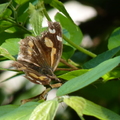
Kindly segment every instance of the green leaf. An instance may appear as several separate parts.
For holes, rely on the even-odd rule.
[[[0,118],[1,120],[1,116],[5,115],[10,112],[14,110],[19,106],[17,105],[2,105],[4,106],[0,106]]]
[[[29,0],[14,0],[16,3],[21,5],[27,2],[27,1],[31,1]]]
[[[116,47],[120,46],[120,27],[117,27],[119,28],[115,29],[108,40],[108,48],[111,49],[115,48]]]
[[[30,116],[31,113],[38,104],[39,106],[39,103],[37,102],[29,102],[25,104],[20,106],[20,107],[17,108],[11,111],[12,110],[10,110],[4,114],[2,115],[0,115],[0,120],[28,120]],[[7,110],[7,107],[6,108]]]
[[[67,59],[71,58],[74,53],[75,49],[74,49],[72,45],[72,47],[69,45],[68,44],[65,40],[63,42],[64,46],[63,47],[62,58],[66,60],[69,60]],[[63,34],[69,38],[70,38],[70,35],[68,31],[67,30],[63,28],[62,30]]]
[[[7,21],[1,20],[0,23],[0,33],[9,28],[14,25],[12,23]]]
[[[20,38],[24,38],[26,36],[30,36],[30,32],[28,35],[28,32],[21,29],[17,27],[12,27],[10,28],[5,30],[4,32],[0,33],[0,45],[5,42],[5,40],[9,39]]]
[[[18,21],[24,24],[26,23],[29,17],[28,11],[24,11],[21,15],[18,16]]]
[[[52,7],[56,8],[61,12],[73,22],[70,16],[64,6],[63,3],[57,0],[50,0],[49,2],[51,6],[54,6]],[[48,2],[48,1],[47,0],[47,2]]]
[[[0,47],[0,55],[5,57],[11,60],[15,60],[15,58],[4,48]]]
[[[0,4],[0,20],[1,18],[4,14],[4,13],[11,2],[12,1],[5,3],[4,4]]]
[[[30,16],[28,11],[29,3],[31,2],[35,2],[32,0],[33,1],[29,0],[20,0],[22,1],[19,0],[17,1],[21,3],[18,5],[16,6],[18,6],[16,10],[17,16],[16,18],[18,23],[20,22],[23,26],[27,24],[28,24],[29,16]]]
[[[53,120],[58,106],[58,101],[56,100],[49,100],[51,101],[46,101],[37,106],[32,113],[29,119],[30,120]]]
[[[118,57],[116,57],[112,59],[107,60],[104,62],[100,64],[99,65],[88,72],[78,77],[72,79],[67,82],[60,87],[57,92],[57,96],[61,96],[67,94],[78,90],[92,83],[105,74],[110,71],[117,66],[120,62],[120,56]]]
[[[11,10],[7,8],[1,15],[0,13],[0,20],[2,18],[6,18],[11,17],[9,16],[13,13],[12,12]]]
[[[62,15],[63,14],[57,13],[55,17],[56,21],[59,21],[61,23],[62,27],[66,29],[68,31],[70,35],[70,40],[76,44],[76,45],[80,45],[81,41],[82,41],[82,37],[83,37],[82,33],[78,26],[76,25],[72,22],[71,21],[71,20]],[[67,42],[64,44],[69,45],[71,45],[67,43]]]
[[[90,101],[86,100],[86,106],[83,112],[85,115],[93,116],[101,120],[120,120],[120,116],[117,114],[105,108],[94,103]]]
[[[68,60],[70,57],[71,59],[71,57],[74,53],[74,49],[71,47],[67,45],[64,45],[63,49],[62,58]]]
[[[101,54],[87,62],[83,65],[84,70],[85,69],[89,69],[92,68],[96,66],[104,61],[109,59],[116,55],[120,50],[120,46],[118,47],[117,47],[111,50],[109,50]]]
[[[85,109],[86,103],[86,102],[84,98],[75,96],[70,96],[72,97],[65,97],[63,101],[69,106],[77,112],[77,113],[80,117],[83,116],[83,110]]]
[[[69,80],[81,75],[89,71],[86,69],[82,69],[80,70],[75,70],[64,74],[59,76],[59,78],[66,79],[64,80]]]
[[[17,55],[19,50],[19,46],[18,42],[20,41],[20,38],[10,38],[12,39],[8,39],[5,41],[6,42],[2,44],[1,47],[7,49],[8,52],[12,55]]]
[[[116,79],[118,78],[119,80],[120,76],[120,68],[118,68],[120,67],[116,68],[113,70],[109,72],[103,76],[102,75],[103,81],[105,81],[105,82],[109,80]]]
[[[37,7],[37,8],[30,3],[29,6],[30,20],[30,24],[32,25],[33,31],[35,36],[40,35],[40,34],[42,30],[42,26],[43,14],[42,10],[45,8],[42,6],[42,3],[39,3]]]

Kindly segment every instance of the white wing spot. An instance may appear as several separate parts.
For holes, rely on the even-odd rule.
[[[32,81],[34,81],[34,79],[32,77],[28,76],[26,77],[28,78]]]
[[[40,81],[36,80],[35,82],[39,83],[37,84],[42,84]]]
[[[50,29],[49,27],[49,31],[51,34],[55,34],[56,33],[55,29]]]
[[[58,36],[56,36],[58,41],[62,41],[62,37],[61,37],[57,35]]]
[[[24,55],[20,53],[17,58],[17,60],[22,60],[25,56]]]

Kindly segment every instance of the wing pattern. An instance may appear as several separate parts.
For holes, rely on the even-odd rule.
[[[60,25],[58,22],[48,22],[48,30],[42,33],[41,36],[33,37],[34,36],[29,36],[24,39],[20,40],[20,49],[16,63],[15,61],[12,66],[16,67],[19,70],[23,70],[21,71],[25,72],[25,77],[31,81],[37,84],[49,85],[51,79],[55,79],[58,80],[54,74],[55,73],[53,73],[57,66],[61,57],[62,51],[62,33]]]

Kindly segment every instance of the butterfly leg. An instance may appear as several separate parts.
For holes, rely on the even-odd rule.
[[[24,104],[33,100],[43,100],[41,99],[46,100],[47,95],[46,97],[47,93],[53,88],[48,87],[50,88],[48,88],[38,95],[31,98],[26,99],[22,100],[21,99],[21,104]]]
[[[21,99],[21,104],[24,104],[33,100],[43,100],[41,99],[46,100],[47,96],[47,94],[51,89],[60,87],[62,84],[63,83],[57,83],[55,84],[50,84],[49,88],[48,85],[47,87],[46,85],[47,89],[43,91],[43,92],[38,95],[34,97],[22,100]]]

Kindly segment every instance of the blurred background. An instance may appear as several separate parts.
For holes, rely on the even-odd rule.
[[[107,43],[108,45],[108,38],[115,28],[120,27],[120,0],[67,0],[61,0],[59,1],[63,2],[67,10],[71,17],[74,21],[80,28],[84,36],[81,45],[82,46],[96,54],[99,54],[107,50],[108,50]],[[113,80],[105,83],[102,83],[102,81],[98,81],[78,91],[71,94],[72,96],[78,95],[83,97],[107,108],[119,114],[120,114],[120,81]],[[20,104],[20,100],[28,98],[36,95],[40,93],[40,91],[44,90],[44,87],[41,85],[36,85],[32,83],[27,80],[22,76],[18,76],[0,84],[0,103],[1,105],[10,104]],[[79,118],[75,111],[65,105],[61,103],[60,107],[55,118],[55,120],[71,120],[76,119],[74,120],[79,120]],[[79,64],[81,64],[90,59],[90,57],[78,51],[76,51],[74,55],[70,58]],[[17,73],[14,72],[6,71],[0,71],[0,81],[2,81],[11,76]],[[51,18],[54,19],[54,15],[56,14],[56,10],[51,8],[48,4],[46,7]],[[9,68],[11,65],[11,61],[5,61],[0,63],[0,67],[5,68]],[[48,99],[51,99],[55,97],[55,94],[56,90],[54,90],[49,93]],[[88,116],[84,116],[86,120],[97,120],[96,118]],[[7,1],[7,0],[1,0],[0,3],[8,2]],[[43,22],[43,25],[46,25],[46,22]]]

